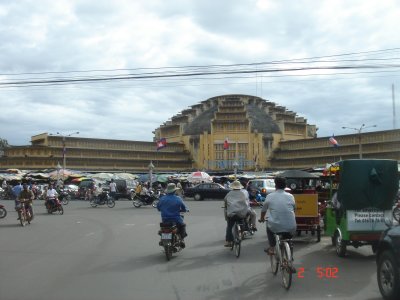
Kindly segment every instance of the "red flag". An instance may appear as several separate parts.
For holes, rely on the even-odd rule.
[[[223,145],[223,149],[226,150],[229,148],[229,143],[227,138],[226,138]]]
[[[333,136],[329,138],[329,142],[332,146],[337,147],[339,147],[340,146],[336,139],[335,140],[334,135],[331,135]]]
[[[160,140],[156,142],[157,146],[157,150],[161,149],[167,146],[166,138],[161,138]]]

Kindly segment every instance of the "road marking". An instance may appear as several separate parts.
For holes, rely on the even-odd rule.
[[[146,226],[153,226],[157,225],[152,223],[150,224],[146,224]]]
[[[125,224],[125,226],[135,226],[135,224]]]
[[[90,232],[92,233],[89,233],[85,235],[86,237],[89,236],[96,234],[94,232]]]

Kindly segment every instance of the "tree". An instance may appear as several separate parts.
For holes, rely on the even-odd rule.
[[[0,138],[0,156],[4,155],[4,149],[10,146],[8,143],[8,141],[6,139]]]

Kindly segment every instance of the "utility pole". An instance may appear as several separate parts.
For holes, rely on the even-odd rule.
[[[396,116],[395,99],[395,91],[394,84],[392,84],[392,97],[393,113],[393,129],[396,129]]]
[[[358,136],[359,152],[359,159],[362,159],[362,130],[367,128],[376,127],[377,127],[377,125],[367,126],[364,125],[366,124],[363,124],[359,127],[361,128],[346,127],[342,127],[342,129],[350,129],[354,130],[358,132]]]

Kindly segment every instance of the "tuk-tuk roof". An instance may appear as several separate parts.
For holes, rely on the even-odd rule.
[[[399,183],[397,161],[393,160],[371,159],[355,159],[351,160],[345,160],[340,162],[340,181],[338,192],[338,198],[344,209],[356,210],[370,208],[375,208],[383,210],[391,209],[397,192],[399,188]]]

